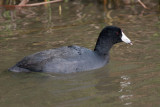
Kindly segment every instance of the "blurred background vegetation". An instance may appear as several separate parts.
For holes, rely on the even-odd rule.
[[[94,3],[93,2],[101,4],[103,4],[108,8],[114,8],[123,7],[123,5],[134,5],[139,3],[139,1],[140,1],[145,4],[148,8],[155,8],[155,6],[158,7],[160,7],[159,4],[160,6],[160,0],[77,0],[83,2],[88,2],[86,3],[90,2]],[[29,3],[34,3],[48,1],[53,1],[51,0],[0,0],[0,5],[17,5],[23,1],[27,1]],[[61,0],[65,2],[74,1],[78,1],[76,0]]]

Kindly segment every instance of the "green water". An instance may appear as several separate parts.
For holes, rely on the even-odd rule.
[[[159,14],[155,9],[145,10],[140,5],[132,6],[125,6],[121,8],[103,11],[103,5],[90,3],[72,2],[66,3],[58,3],[50,5],[35,7],[29,7],[18,10],[8,10],[0,7],[1,16],[0,17],[0,107],[121,107],[125,106],[132,107],[160,107],[160,72],[160,23]],[[25,56],[42,50],[60,47],[74,44],[92,49],[94,49],[95,43],[99,33],[105,25],[115,25],[121,27],[123,31],[133,42],[133,47],[124,43],[116,44],[112,49],[110,53],[110,60],[109,64],[102,68],[96,70],[78,73],[68,74],[57,74],[35,73],[15,73],[9,72],[6,70]],[[59,4],[62,8],[62,12],[59,11]]]

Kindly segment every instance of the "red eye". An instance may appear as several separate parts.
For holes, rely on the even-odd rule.
[[[119,32],[116,32],[116,35],[119,35]]]

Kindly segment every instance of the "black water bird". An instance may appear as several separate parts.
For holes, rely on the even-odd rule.
[[[129,44],[132,44],[129,38],[124,34],[120,28],[113,26],[108,26],[104,28],[99,35],[95,48],[93,51],[89,49],[82,47],[74,45],[72,46],[66,46],[54,49],[51,49],[35,53],[31,55],[25,57],[15,65],[13,67],[9,68],[9,71],[18,72],[32,72],[30,71],[37,72],[47,72],[64,73],[68,73],[86,71],[96,69],[102,67],[108,63],[109,57],[109,51],[113,45],[122,41]]]

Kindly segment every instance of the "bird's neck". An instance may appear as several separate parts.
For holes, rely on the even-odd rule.
[[[106,40],[100,39],[102,40],[97,40],[97,41],[94,51],[98,54],[102,56],[110,55],[109,54],[109,52],[111,48],[113,45],[113,44],[110,40]]]

